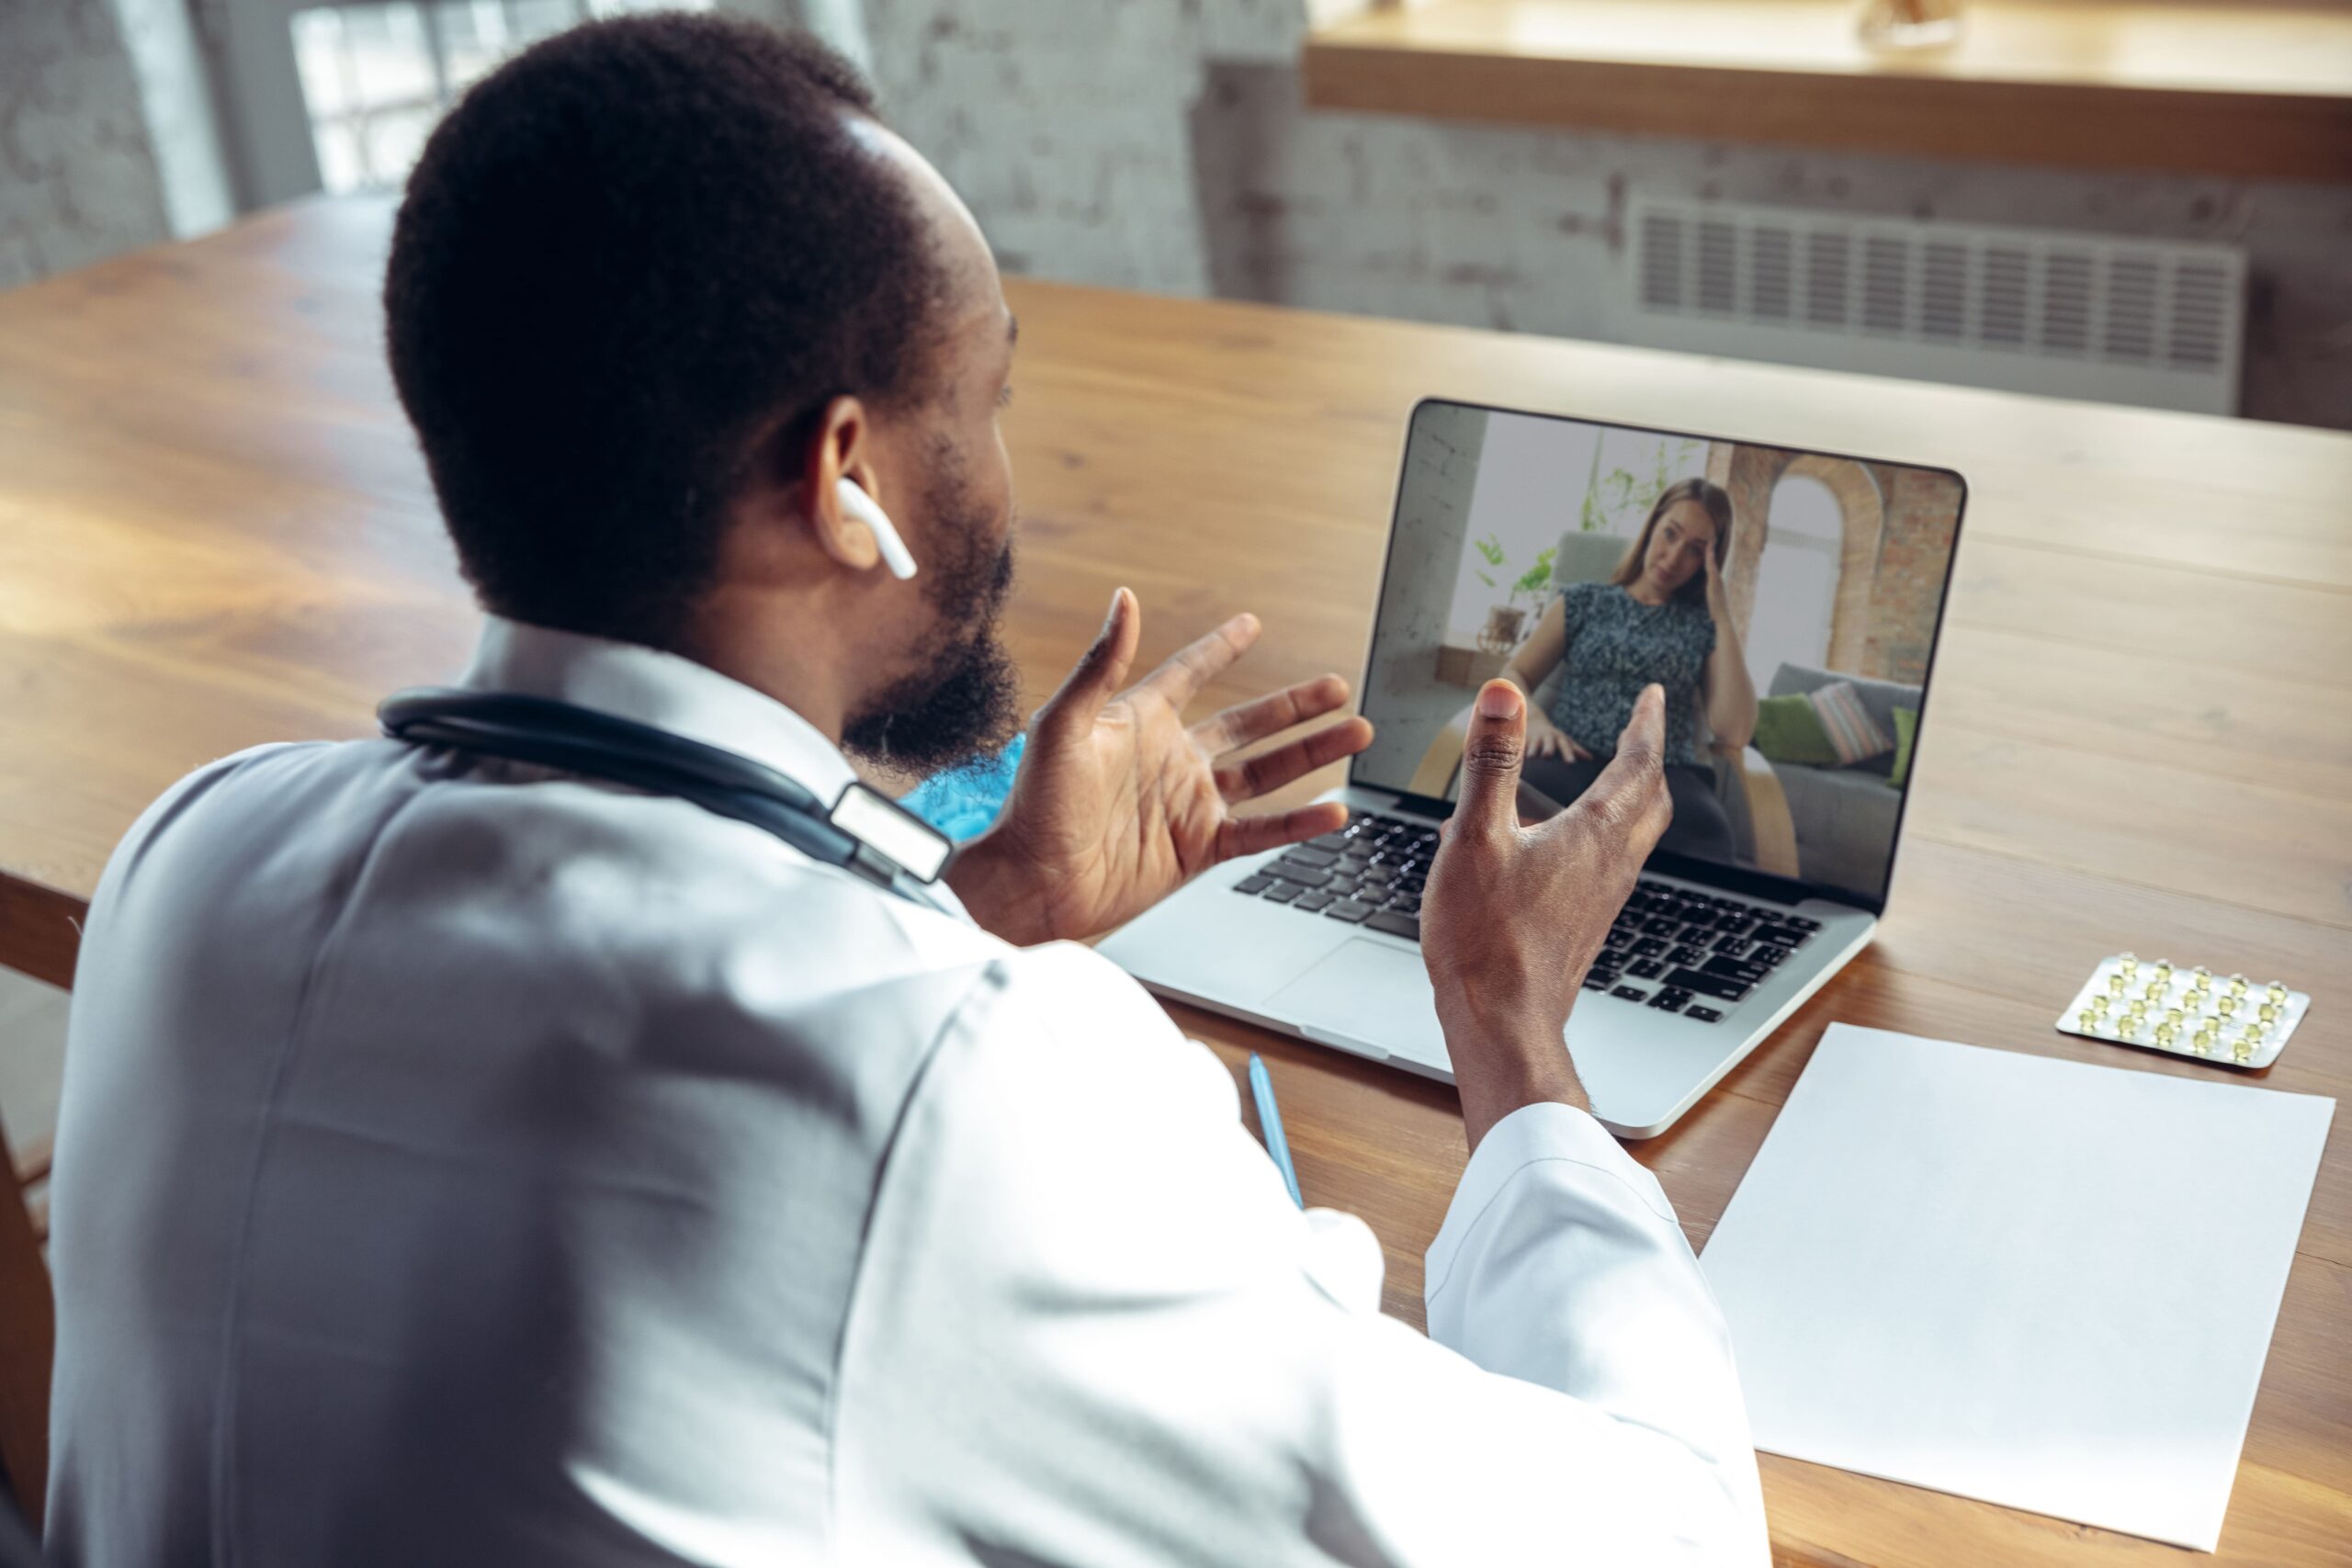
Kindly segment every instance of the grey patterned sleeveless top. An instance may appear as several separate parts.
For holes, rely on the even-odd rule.
[[[1717,639],[1713,620],[1703,606],[1673,600],[1658,607],[1642,604],[1615,584],[1583,582],[1569,585],[1560,592],[1566,641],[1561,681],[1550,712],[1554,724],[1597,757],[1611,757],[1641,688],[1653,681],[1663,685],[1666,700],[1664,761],[1669,764],[1697,762],[1696,727],[1702,672]]]

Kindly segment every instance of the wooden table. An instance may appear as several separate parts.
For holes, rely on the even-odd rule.
[[[1010,426],[1025,516],[1012,636],[1035,698],[1060,678],[1124,581],[1142,596],[1147,660],[1238,607],[1261,612],[1269,635],[1217,699],[1327,669],[1359,673],[1406,411],[1428,393],[1955,465],[1974,485],[1904,850],[1881,940],[1664,1138],[1635,1145],[1702,1244],[1830,1019],[2191,1077],[2226,1074],[2052,1033],[2049,1023],[2097,956],[2122,948],[2297,982],[2315,1007],[2267,1085],[2352,1099],[2352,435],[1838,377],[1523,337],[1017,284],[1023,343]],[[66,982],[79,913],[112,845],[149,798],[204,760],[268,739],[367,734],[379,693],[452,671],[469,650],[473,619],[380,359],[376,292],[388,215],[382,204],[311,205],[0,296],[0,962]],[[2352,1137],[2332,1139],[2268,1359],[2222,1545],[2229,1564],[2343,1564],[2352,1535]],[[1388,1246],[1388,1309],[1419,1324],[1421,1259],[1465,1156],[1450,1090],[1182,1009],[1178,1016],[1230,1061],[1261,1049],[1279,1078],[1307,1198],[1361,1213]],[[1762,1469],[1780,1559],[1804,1564],[2145,1563],[2176,1560],[2173,1549],[1768,1455]]]

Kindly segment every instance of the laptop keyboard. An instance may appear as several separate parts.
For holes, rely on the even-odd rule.
[[[1642,877],[1628,898],[1583,984],[1584,988],[1711,1023],[1722,1018],[1821,929],[1818,921],[1787,912],[1785,906],[1747,900]]]
[[[1298,844],[1234,887],[1236,892],[1285,905],[1304,914],[1356,923],[1418,942],[1419,904],[1428,866],[1438,847],[1438,832],[1432,822],[1358,811],[1343,829]]]
[[[1641,877],[1582,985],[1588,990],[1710,1023],[1716,1022],[1820,930],[1819,921],[1788,913],[1784,906],[1751,901]],[[1235,886],[1235,892],[1284,906],[1306,916],[1340,919],[1418,942],[1420,899],[1439,839],[1434,824],[1401,817],[1358,811],[1343,829],[1294,847]]]

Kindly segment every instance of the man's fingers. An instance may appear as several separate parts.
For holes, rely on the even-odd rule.
[[[1645,853],[1671,819],[1671,809],[1662,773],[1664,694],[1661,687],[1651,683],[1638,695],[1614,756],[1584,797],[1629,829]]]
[[[1240,658],[1256,641],[1261,629],[1255,615],[1243,613],[1174,653],[1139,684],[1139,689],[1153,692],[1180,714],[1204,685]]]
[[[1216,852],[1219,861],[1266,852],[1336,831],[1347,825],[1349,809],[1339,802],[1323,802],[1285,812],[1242,818],[1228,818],[1220,829]]]
[[[1231,804],[1262,795],[1319,768],[1362,751],[1371,741],[1374,731],[1370,721],[1357,716],[1245,761],[1216,767],[1214,778],[1222,798]]]
[[[1483,685],[1474,705],[1461,762],[1461,791],[1453,819],[1484,833],[1509,830],[1517,825],[1516,792],[1524,750],[1526,707],[1518,687],[1508,680],[1494,679]]]
[[[1213,757],[1243,747],[1345,705],[1349,694],[1348,682],[1337,674],[1328,674],[1225,709],[1193,728],[1194,740]]]
[[[1091,728],[1102,709],[1125,681],[1140,639],[1140,609],[1133,592],[1124,586],[1116,591],[1102,630],[1057,692],[1037,713],[1036,728],[1040,734],[1083,732]]]

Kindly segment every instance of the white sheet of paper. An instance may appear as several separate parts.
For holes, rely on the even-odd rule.
[[[2335,1105],[2334,1100],[2023,1055],[1835,1024],[1826,1033],[1704,1249],[1702,1263],[1728,1322],[1759,1450],[2210,1551],[2216,1548],[2254,1399]]]

